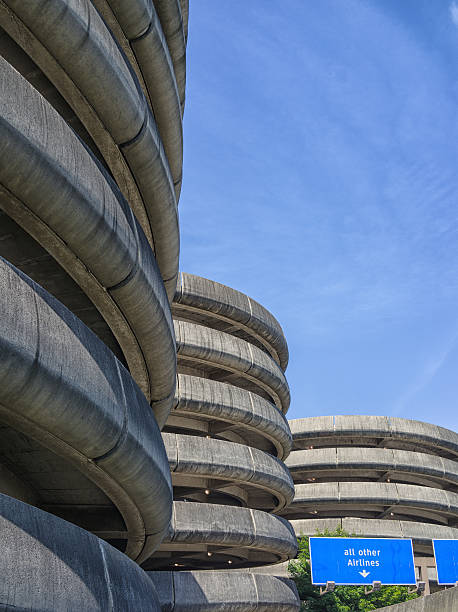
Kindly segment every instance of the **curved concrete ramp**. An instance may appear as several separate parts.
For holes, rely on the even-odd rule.
[[[236,434],[239,440],[252,447],[263,449],[281,459],[285,459],[291,451],[292,439],[287,420],[274,404],[252,392],[223,382],[185,374],[178,374],[175,405],[166,425],[177,425],[176,417],[186,417],[186,423],[181,419],[179,423],[181,430],[200,431],[205,427],[208,434],[217,431],[219,436],[224,437]]]
[[[128,204],[108,176],[62,118],[21,75],[0,57],[0,97],[2,101],[2,120],[0,124],[0,207],[24,232],[18,232],[5,217],[1,218],[0,254],[31,276],[44,287],[80,314],[81,296],[77,286],[90,300],[118,341],[132,375],[153,407],[159,424],[163,426],[171,409],[176,381],[176,355],[170,309],[157,264],[146,238]],[[95,328],[101,328],[99,319]]]
[[[177,207],[173,181],[169,166],[153,115],[134,73],[106,25],[91,2],[68,0],[37,1],[32,3],[15,0],[7,0],[0,5],[0,24],[21,47],[51,82],[62,97],[67,100],[102,154],[116,182],[120,184],[152,247],[170,300],[174,295],[178,272],[179,248],[179,233]],[[180,63],[184,62],[184,51],[180,51]],[[47,126],[47,136],[51,136],[51,127]]]
[[[154,583],[161,603],[161,612],[265,612],[269,611],[282,612],[295,612],[299,610],[300,604],[296,588],[293,581],[272,576],[247,573],[216,571],[196,572],[147,572]]]
[[[287,381],[281,368],[267,353],[246,341],[211,328],[185,321],[174,320],[178,363],[179,371],[197,372],[203,377],[209,379],[215,379],[228,382],[235,386],[251,390],[275,404],[279,410],[286,414],[290,404],[290,393]]]
[[[163,438],[166,448],[174,486],[185,486],[182,496],[193,499],[193,495],[205,495],[210,502],[211,493],[208,488],[210,481],[212,490],[220,494],[225,494],[228,486],[235,484],[244,491],[249,507],[269,511],[279,511],[292,502],[294,495],[294,485],[287,469],[283,463],[263,451],[240,444],[221,440],[202,438],[196,436],[168,433],[164,433]]]
[[[169,530],[157,552],[142,564],[145,570],[166,570],[170,567],[179,567],[184,570],[226,568],[231,564],[233,568],[242,567],[250,567],[281,562],[295,557],[297,550],[297,540],[291,525],[281,517],[249,508],[208,503],[174,501],[172,519]]]
[[[142,553],[148,556],[157,547],[168,527],[171,513],[171,478],[166,453],[154,416],[146,400],[130,376],[104,344],[60,303],[0,257],[0,424],[10,426],[9,439],[18,431],[38,442],[52,453],[51,465],[62,467],[65,459],[108,495],[125,520],[128,544],[125,552],[137,561]],[[14,460],[5,459],[6,443],[0,434],[0,462],[10,462],[15,469],[22,470],[30,489],[45,494],[36,503],[56,503],[59,508],[75,506],[82,493],[81,487],[68,475],[58,488],[55,478],[51,487],[40,469],[31,482],[25,474],[36,473],[36,459],[26,452],[20,461],[18,454]],[[58,497],[65,490],[69,492],[69,497]],[[102,518],[96,528],[106,525]],[[91,500],[87,498],[83,506],[91,505]],[[0,487],[4,486],[0,476]]]
[[[61,519],[0,493],[0,536],[2,544],[2,553],[0,557],[0,610],[80,610],[86,612],[104,612],[110,610],[120,611],[157,612],[161,609],[154,586],[140,567],[123,554],[93,535]]]
[[[172,307],[174,318],[190,321],[215,329],[226,332],[232,335],[246,340],[268,353],[285,372],[288,363],[289,355],[286,340],[279,322],[266,308],[248,296],[230,287],[205,278],[182,272],[178,276],[177,287]]]

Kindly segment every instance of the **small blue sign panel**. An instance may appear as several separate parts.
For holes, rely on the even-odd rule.
[[[415,585],[416,581],[412,542],[408,539],[391,539],[373,538],[369,539],[355,538],[323,537],[309,537],[312,583],[319,585],[324,584],[328,581],[333,581],[338,585],[366,585],[378,580],[385,585]]]
[[[454,584],[458,581],[458,540],[433,540],[433,546],[438,578],[438,583],[443,585]]]

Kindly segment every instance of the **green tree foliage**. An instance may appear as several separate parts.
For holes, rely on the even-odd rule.
[[[408,587],[396,586],[385,586],[379,591],[366,595],[363,586],[337,586],[334,592],[320,596],[320,588],[312,585],[311,580],[309,544],[309,537],[303,537],[298,540],[298,557],[289,563],[288,570],[298,589],[300,598],[302,602],[301,611],[322,612],[365,612],[377,609],[416,598],[417,594],[408,594]],[[334,531],[317,532],[315,536],[336,537],[347,537],[351,535],[341,528],[338,528]]]

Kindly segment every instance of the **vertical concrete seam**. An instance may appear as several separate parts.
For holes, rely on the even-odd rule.
[[[398,483],[394,483],[395,487],[396,495],[397,495],[397,499],[395,503],[392,505],[399,505],[400,499],[400,494],[398,488]]]
[[[250,478],[246,481],[250,483],[253,479],[255,475],[256,469],[255,462],[252,450],[253,450],[251,446],[247,446],[250,455],[252,471]]]
[[[172,571],[171,574],[172,579],[171,582],[171,586],[172,594],[171,592],[172,597],[171,601],[172,605],[172,609],[171,612],[174,612],[176,608],[176,594],[175,581],[175,577],[178,573]]]
[[[115,452],[121,445],[127,437],[128,429],[128,417],[127,400],[127,396],[124,384],[123,377],[120,371],[120,364],[117,360],[115,363],[119,379],[123,394],[123,421],[121,430],[119,435],[114,445],[106,452],[104,454],[97,457],[93,458],[92,462],[96,463],[106,458]]]
[[[109,571],[106,559],[105,551],[104,546],[105,546],[105,542],[97,538],[98,545],[101,552],[103,563],[104,572],[106,583],[108,596],[109,608],[109,612],[114,612],[114,604],[110,578]]]
[[[257,583],[256,578],[254,573],[250,573],[250,574],[252,578],[255,591],[256,595],[256,605],[255,609],[258,609],[260,601],[259,600],[259,595]]]
[[[245,324],[248,325],[248,323],[252,321],[253,317],[253,313],[252,306],[251,298],[248,295],[249,312],[249,318],[247,323]]]
[[[173,471],[179,472],[180,455],[178,445],[179,438],[177,434],[171,434],[174,438],[175,442],[174,446],[175,450],[175,467]]]
[[[250,399],[251,413],[251,421],[249,422],[252,422],[254,417],[255,411],[254,403],[253,401],[252,392],[250,391],[248,391],[249,399]]]
[[[181,394],[180,377],[177,369],[176,376],[176,377],[175,400],[172,409],[177,408],[180,402]]]
[[[254,364],[254,360],[252,348],[251,343],[247,342],[249,343],[247,343],[250,355],[250,366],[246,371],[245,373],[247,373],[253,368]]]
[[[176,505],[173,501],[172,506],[172,512],[170,521],[169,526],[170,531],[171,529],[171,540],[169,541],[173,542],[175,540],[176,530]]]
[[[249,508],[249,509],[251,520],[253,527],[253,536],[250,546],[256,541],[257,533],[257,527],[254,514],[252,508]]]

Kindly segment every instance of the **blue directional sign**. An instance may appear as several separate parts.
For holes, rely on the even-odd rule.
[[[433,546],[438,578],[438,584],[455,584],[458,580],[458,540],[452,540],[433,540]]]
[[[334,581],[336,585],[366,585],[376,581],[389,585],[416,585],[412,541],[407,539],[389,539],[375,538],[371,539],[323,537],[310,537],[310,559],[312,579],[313,584],[324,584],[328,581]]]

